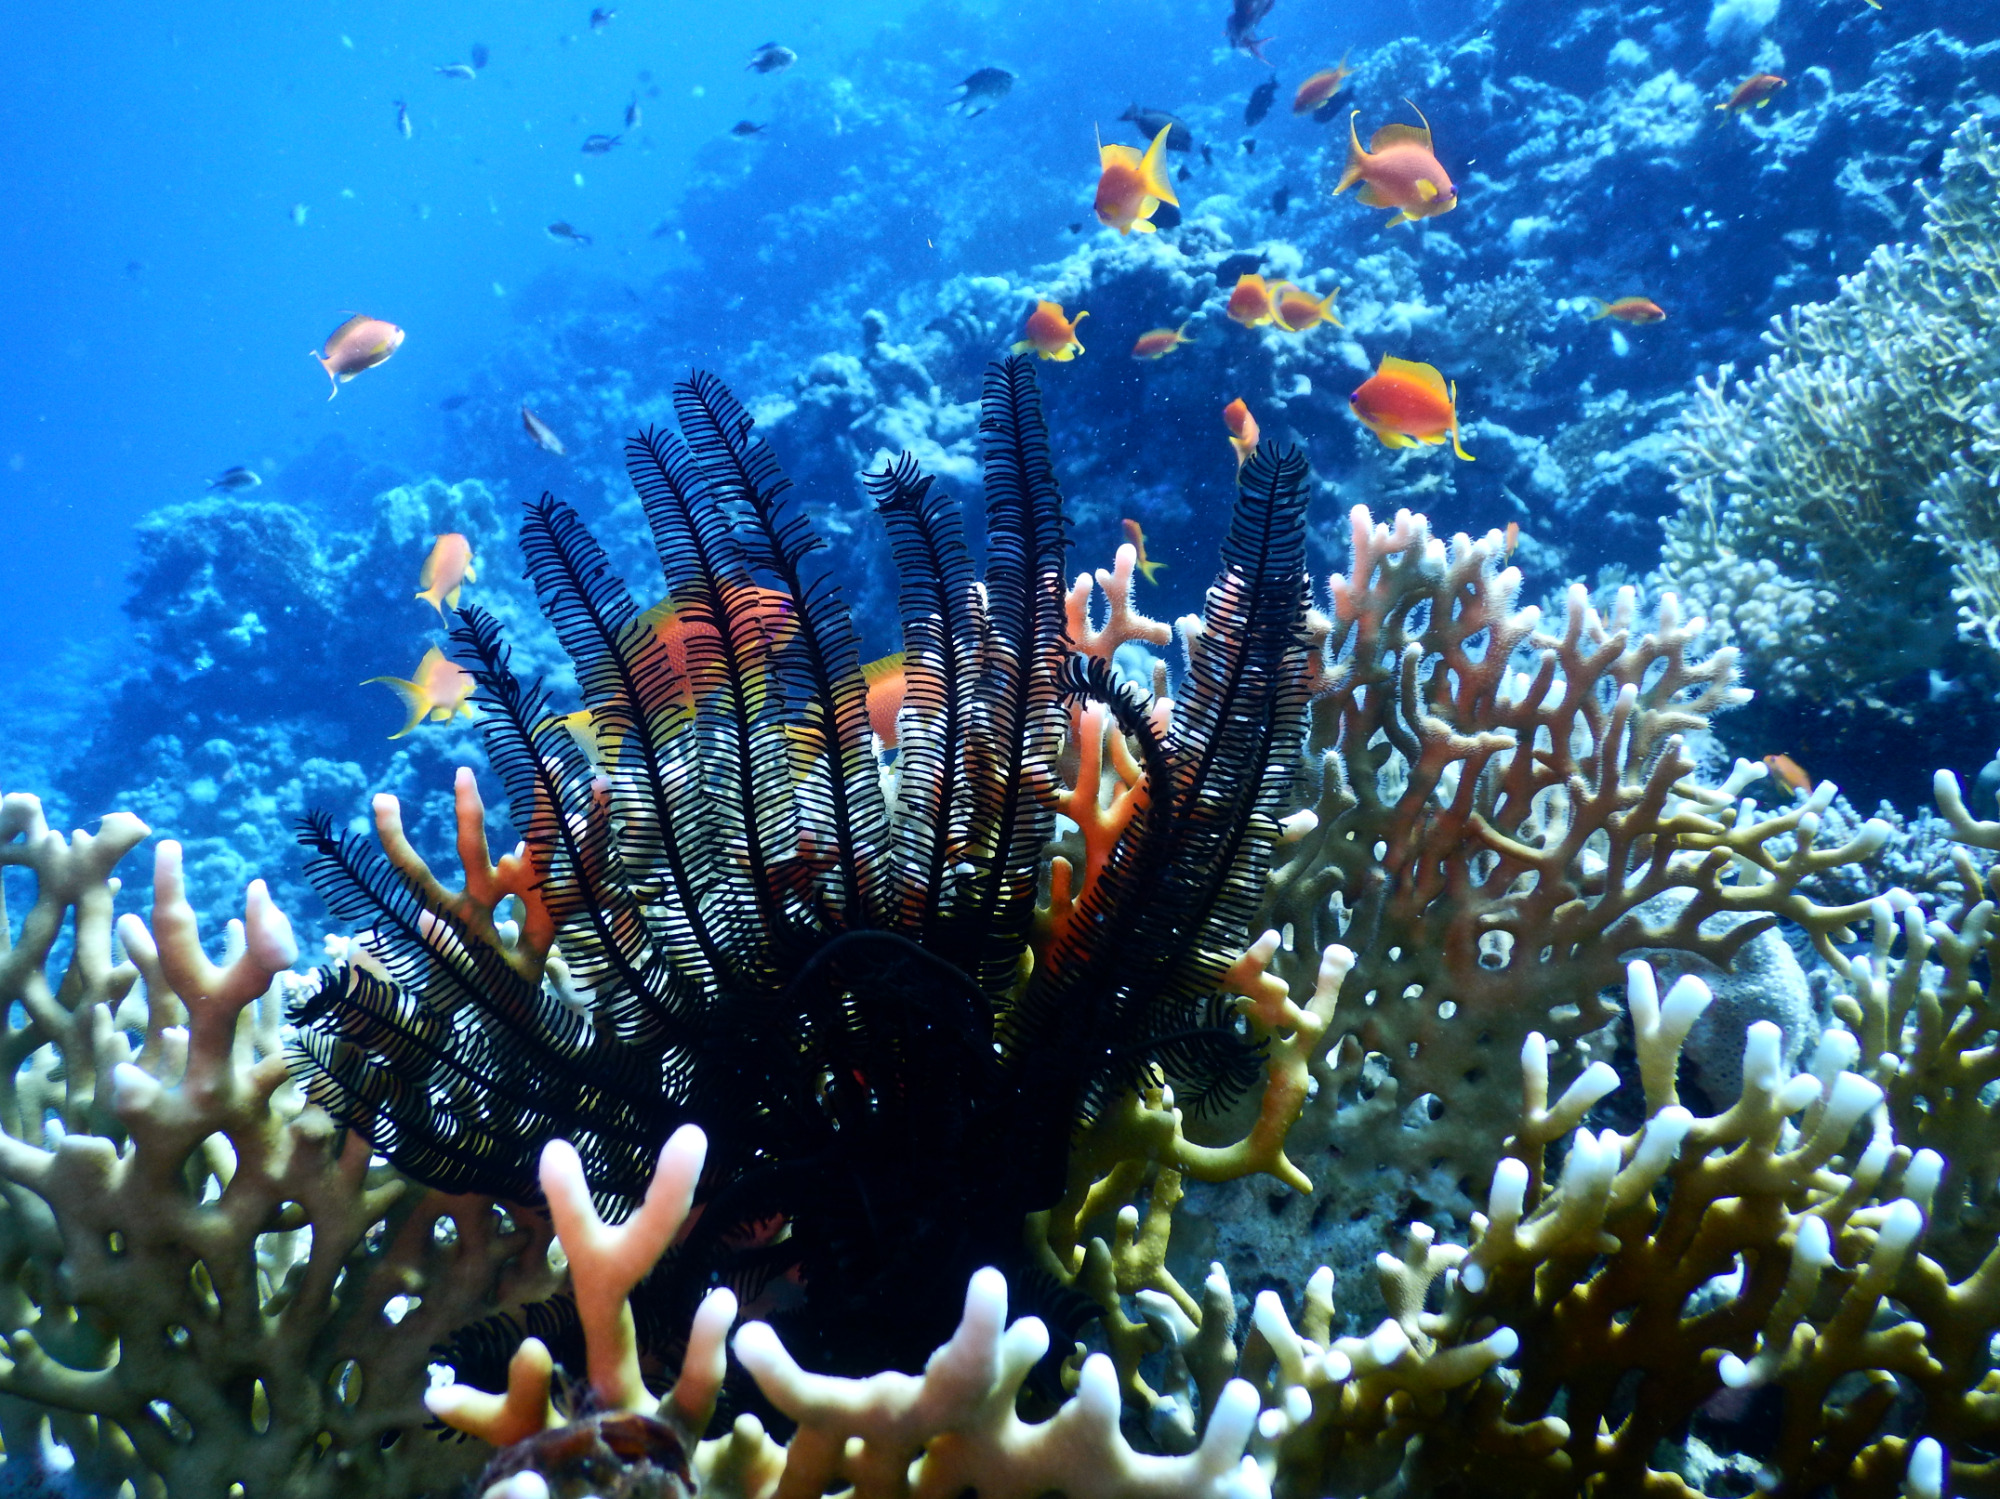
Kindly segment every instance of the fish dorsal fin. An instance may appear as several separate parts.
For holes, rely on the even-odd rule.
[[[871,687],[901,672],[905,664],[905,654],[899,651],[869,663],[864,664],[861,669],[865,683]]]
[[[1379,154],[1390,146],[1407,143],[1417,145],[1427,152],[1432,151],[1432,136],[1428,128],[1398,123],[1392,123],[1380,127],[1371,138],[1369,150],[1373,154]]]
[[[1107,169],[1115,165],[1137,170],[1141,168],[1142,158],[1141,154],[1136,148],[1118,143],[1100,144],[1100,169]]]
[[[1445,381],[1438,370],[1425,363],[1405,360],[1385,353],[1377,374],[1396,376],[1417,384],[1434,393],[1441,401],[1449,403],[1450,399]]]

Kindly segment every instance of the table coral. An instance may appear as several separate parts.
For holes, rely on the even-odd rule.
[[[254,883],[222,966],[206,957],[185,892],[178,844],[157,846],[151,926],[130,914],[112,922],[116,862],[149,835],[139,819],[116,813],[68,839],[48,828],[33,796],[0,798],[0,865],[31,872],[35,896],[15,928],[0,915],[0,999],[13,1008],[0,1042],[0,1238],[8,1271],[0,1313],[8,1344],[0,1365],[0,1424],[10,1469],[44,1451],[98,1492],[195,1498],[427,1493],[467,1472],[468,1454],[430,1434],[420,1401],[431,1344],[467,1322],[553,1290],[536,1227],[506,1223],[490,1201],[422,1192],[385,1170],[365,1143],[300,1098],[282,1053],[280,1020],[297,954],[287,920]]]

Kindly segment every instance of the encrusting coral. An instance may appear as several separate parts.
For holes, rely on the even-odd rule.
[[[1922,244],[1879,248],[1830,302],[1796,307],[1764,336],[1777,352],[1737,388],[1703,382],[1673,441],[1671,464],[1682,507],[1669,518],[1658,581],[1699,603],[1721,640],[1740,645],[1761,692],[1882,708],[1879,694],[1894,679],[1950,665],[1954,607],[1960,636],[1991,660],[2000,638],[2000,517],[1991,495],[2000,460],[1992,442],[1994,408],[1986,388],[1996,372],[1994,331],[2000,311],[2000,154],[1976,115],[1956,130],[1927,203]]]

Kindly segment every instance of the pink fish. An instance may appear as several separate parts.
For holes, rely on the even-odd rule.
[[[405,339],[404,330],[393,324],[357,313],[341,325],[328,337],[322,350],[309,352],[326,370],[333,385],[329,400],[337,394],[339,385],[353,379],[358,373],[386,362]]]

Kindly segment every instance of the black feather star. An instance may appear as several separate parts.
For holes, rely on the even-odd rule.
[[[632,438],[627,456],[664,574],[665,604],[642,612],[573,510],[548,495],[528,506],[521,539],[540,604],[573,662],[585,712],[563,716],[513,672],[496,620],[469,608],[452,634],[457,657],[475,674],[490,760],[504,781],[519,848],[489,864],[472,775],[459,777],[464,891],[444,888],[378,811],[383,848],[308,820],[309,874],[336,916],[366,930],[299,1009],[295,1063],[312,1097],[409,1175],[443,1189],[533,1203],[540,1147],[568,1138],[612,1212],[639,1200],[661,1142],[681,1123],[698,1122],[711,1142],[697,1225],[641,1291],[641,1332],[664,1351],[706,1286],[726,1279],[750,1296],[783,1276],[797,1288],[768,1299],[801,1361],[836,1373],[917,1368],[953,1328],[971,1270],[999,1264],[1064,1334],[1080,1320],[1022,1250],[1024,1217],[1058,1201],[1074,1134],[1124,1091],[1162,1076],[1185,1101],[1231,1095],[1257,1065],[1220,985],[1250,919],[1302,746],[1305,462],[1260,451],[1243,470],[1218,577],[1165,733],[1147,696],[1069,645],[1064,602],[1066,523],[1031,367],[1018,357],[992,367],[983,394],[986,574],[977,580],[957,508],[907,456],[866,479],[898,565],[906,686],[891,793],[871,737],[856,637],[836,582],[772,455],[721,382],[697,375],[675,391],[677,428]],[[1036,929],[1056,825],[1057,764],[1073,707],[1100,703],[1144,769],[1145,802],[1064,921]]]

